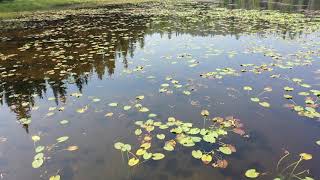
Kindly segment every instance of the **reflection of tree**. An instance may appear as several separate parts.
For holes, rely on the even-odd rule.
[[[120,14],[110,15],[103,18],[84,17],[72,19],[66,19],[65,22],[58,21],[47,24],[45,32],[53,32],[51,33],[44,33],[38,30],[20,31],[15,32],[12,40],[0,44],[1,52],[18,55],[11,59],[0,63],[0,68],[5,70],[0,77],[0,81],[1,103],[6,103],[17,115],[17,119],[27,118],[31,118],[31,109],[34,105],[35,98],[35,94],[42,98],[48,87],[52,90],[54,97],[63,101],[66,99],[68,84],[71,83],[75,84],[81,92],[84,85],[88,83],[89,73],[96,73],[101,80],[106,72],[111,76],[114,72],[116,58],[123,58],[124,68],[128,68],[127,56],[133,56],[136,42],[143,42],[143,35],[146,28],[147,19],[142,17],[134,20],[130,19],[129,15]],[[18,48],[26,45],[30,47],[24,52],[17,51]],[[100,48],[92,49],[93,44],[98,44]],[[10,31],[8,36],[13,34]]]

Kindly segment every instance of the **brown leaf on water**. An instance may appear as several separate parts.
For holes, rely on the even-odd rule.
[[[236,147],[230,144],[227,145],[231,151],[232,152],[236,152]]]
[[[75,151],[79,149],[78,146],[70,146],[65,150],[71,151]]]
[[[227,162],[224,158],[223,160],[219,160],[215,163],[212,164],[213,167],[223,168],[223,169],[227,167],[228,165],[228,160]]]
[[[243,129],[238,128],[234,128],[233,131],[233,132],[242,136],[246,133],[245,132]]]

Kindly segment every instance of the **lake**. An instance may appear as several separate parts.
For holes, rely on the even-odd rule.
[[[320,107],[320,2],[315,0],[251,1],[232,0],[228,1],[171,2],[116,5],[109,5],[101,8],[70,10],[38,13],[30,18],[1,22],[0,45],[0,179],[20,180],[48,179],[58,175],[64,180],[110,179],[115,180],[181,180],[207,179],[228,180],[237,180],[255,178],[263,180],[278,179],[301,179],[305,180],[320,179],[320,132]]]

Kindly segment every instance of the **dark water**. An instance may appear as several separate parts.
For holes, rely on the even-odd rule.
[[[58,172],[63,180],[113,179],[117,180],[126,179],[138,180],[155,179],[163,180],[220,179],[234,180],[245,179],[244,173],[248,169],[254,168],[266,175],[261,175],[258,179],[272,179],[277,176],[276,165],[286,148],[291,154],[285,163],[289,164],[298,158],[301,152],[312,154],[313,158],[302,163],[298,170],[310,169],[310,177],[320,179],[319,156],[320,146],[315,143],[320,139],[319,117],[311,117],[300,116],[285,104],[296,104],[305,107],[305,98],[314,100],[312,107],[319,112],[319,98],[311,94],[306,96],[297,95],[301,91],[320,90],[320,37],[318,26],[313,26],[312,30],[298,30],[286,24],[275,24],[279,19],[269,24],[261,21],[258,16],[254,19],[241,21],[233,17],[225,17],[206,19],[206,12],[211,10],[212,3],[205,2],[196,4],[182,4],[172,5],[180,12],[178,8],[202,11],[196,16],[172,16],[148,14],[142,11],[158,4],[111,6],[106,9],[93,10],[86,14],[71,15],[58,20],[39,22],[27,22],[24,29],[5,30],[1,31],[0,54],[0,88],[2,100],[0,110],[0,168],[1,178],[16,180],[47,179]],[[203,126],[200,112],[204,109],[209,110],[211,118],[231,116],[240,119],[247,134],[242,136],[232,133],[225,138],[225,142],[233,144],[238,151],[224,158],[230,163],[226,169],[220,169],[204,164],[191,156],[191,149],[180,146],[173,152],[164,152],[166,159],[159,161],[148,161],[133,168],[128,167],[126,157],[121,157],[121,153],[114,149],[114,143],[120,141],[129,143],[137,150],[134,121],[147,120],[149,112],[159,115],[154,119],[165,123],[170,115],[199,127]],[[221,8],[222,4],[232,9],[279,9],[285,12],[320,9],[319,1],[292,1],[279,2],[239,1],[228,1],[214,5]],[[46,158],[42,166],[36,169],[31,166],[35,153],[35,147],[40,145],[47,147],[44,153]],[[212,77],[204,78],[203,74],[217,70],[217,68],[234,68],[237,74],[224,75],[222,79]],[[136,104],[135,96],[142,95],[146,96],[140,103],[151,111],[146,113],[139,112],[133,107],[127,111],[123,110],[123,106]],[[48,151],[60,136],[68,136],[69,140]],[[250,100],[253,96],[269,103],[270,107],[266,108]],[[308,11],[306,16],[317,24],[317,13]],[[312,87],[305,87],[292,81],[292,78],[299,78]],[[158,92],[164,82],[170,84],[168,92],[163,93]],[[168,77],[180,82],[182,88],[174,88]],[[63,149],[73,145],[78,146],[78,150],[70,152]],[[34,143],[31,138],[35,135],[41,136],[40,141]],[[284,86],[294,87],[292,92],[284,92]],[[293,100],[282,98],[285,93],[293,96]],[[119,107],[111,107],[107,104],[117,102]],[[253,87],[252,91],[242,90],[246,86]],[[60,120],[69,120],[67,124],[61,125]],[[114,113],[111,118],[104,115],[110,112]],[[265,87],[272,88],[272,92],[264,91]],[[84,113],[76,112],[83,107]],[[77,98],[74,92],[83,95]],[[23,123],[29,118],[32,123]],[[245,68],[244,64],[255,64]],[[281,75],[272,79],[271,75]],[[192,94],[186,95],[186,90]]]

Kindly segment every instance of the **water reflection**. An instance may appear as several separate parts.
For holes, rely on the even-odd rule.
[[[127,55],[132,57],[136,45],[143,47],[144,43],[143,37],[146,30],[147,19],[143,17],[134,19],[130,16],[121,14],[114,14],[103,17],[94,19],[89,17],[75,18],[69,18],[57,25],[53,22],[50,27],[36,33],[32,30],[16,31],[15,33],[9,32],[11,40],[1,43],[0,47],[3,54],[15,54],[10,60],[3,61],[0,66],[1,70],[1,75],[0,79],[1,83],[0,89],[1,93],[1,104],[7,104],[13,112],[17,113],[17,119],[26,118],[31,118],[31,109],[35,104],[36,95],[40,98],[44,98],[44,94],[50,89],[53,93],[58,105],[59,100],[65,104],[69,84],[75,84],[81,92],[84,85],[88,83],[90,74],[95,73],[101,80],[106,73],[110,76],[115,72],[115,59],[121,59],[125,68],[128,68]]]
[[[199,74],[211,71],[219,67],[239,66],[243,63],[268,63],[273,55],[279,56],[277,51],[266,51],[272,55],[266,57],[261,54],[246,54],[245,45],[273,45],[281,52],[293,53],[290,63],[303,64],[305,59],[309,60],[311,55],[303,52],[296,53],[296,45],[303,41],[302,37],[314,36],[313,31],[319,30],[316,25],[306,30],[301,28],[299,24],[282,24],[275,21],[266,21],[262,18],[255,21],[242,19],[235,15],[239,11],[228,11],[218,8],[218,13],[225,13],[220,16],[206,13],[221,5],[213,3],[182,5],[177,10],[182,16],[173,17],[164,13],[156,17],[151,11],[143,11],[149,4],[138,6],[113,6],[109,9],[103,9],[80,15],[71,15],[59,20],[40,22],[29,22],[25,28],[2,32],[0,47],[1,58],[0,67],[1,112],[7,113],[9,107],[19,120],[36,116],[35,121],[31,126],[21,125],[31,135],[40,133],[43,138],[42,145],[49,145],[55,142],[55,138],[67,134],[73,139],[71,143],[80,146],[79,152],[58,155],[45,165],[50,173],[62,167],[60,174],[67,179],[125,179],[129,171],[121,160],[121,155],[112,148],[115,140],[123,136],[127,142],[136,142],[132,134],[134,130],[133,121],[146,118],[142,115],[134,112],[123,113],[121,108],[113,112],[119,116],[113,119],[103,116],[111,109],[105,104],[117,100],[122,106],[131,103],[125,96],[125,103],[120,103],[121,96],[130,94],[130,99],[136,95],[144,94],[147,98],[142,102],[159,114],[159,119],[165,119],[171,114],[195,124],[199,123],[199,109],[206,106],[217,116],[233,115],[241,119],[250,132],[251,139],[247,140],[231,138],[237,142],[238,152],[229,159],[234,164],[229,169],[216,171],[209,167],[204,167],[196,160],[190,158],[190,151],[182,150],[167,156],[167,160],[160,163],[150,161],[132,173],[132,179],[208,179],[214,177],[218,179],[238,179],[243,176],[243,169],[254,167],[267,171],[271,169],[278,157],[278,153],[283,146],[283,141],[295,153],[304,150],[315,143],[305,139],[315,136],[318,131],[317,127],[306,123],[294,114],[281,107],[284,102],[280,99],[284,81],[269,82],[269,75],[256,77],[249,75],[224,81],[200,78]],[[13,131],[16,124],[6,121],[2,130],[11,142],[2,147],[6,153],[0,159],[10,159],[7,164],[1,166],[9,171],[12,178],[26,176],[30,179],[37,179],[42,172],[33,173],[30,165],[34,152],[30,138],[22,131]],[[276,98],[270,96],[272,109],[264,109],[257,107],[248,100],[250,94],[242,95],[241,91],[244,85],[254,84],[254,88],[262,89],[267,85],[272,85],[278,95],[276,101],[271,100]],[[183,84],[193,89],[195,95],[189,96],[178,94],[166,95],[158,93],[159,86],[168,75],[172,75]],[[77,90],[81,93],[86,90],[91,92],[83,92],[85,96],[95,95],[101,98],[101,102],[91,106],[88,113],[78,114],[76,109],[90,103],[91,99],[80,99],[74,104],[70,95]],[[72,105],[64,113],[42,121],[41,116],[45,114],[48,106],[54,106],[47,98],[51,93],[57,106]],[[168,57],[187,57],[201,62],[199,69],[192,69],[182,63],[174,67],[173,61],[162,61]],[[157,81],[142,79],[137,80],[131,79],[126,74],[122,76],[123,71],[142,70],[144,65],[149,72],[143,74],[144,78],[150,75],[157,76]],[[62,126],[58,122],[63,119],[70,119],[70,125]],[[205,53],[218,54],[217,58],[205,58]],[[34,107],[43,106],[44,111],[33,112]],[[299,130],[308,128],[308,133],[296,134]],[[196,13],[189,17],[182,14],[186,11]],[[307,167],[318,173],[313,163]],[[286,72],[288,76],[295,77],[295,72]],[[238,1],[239,7],[244,6],[244,1]],[[259,9],[260,5],[252,5],[252,9]],[[297,74],[306,74],[310,78],[310,70],[308,75],[302,70]],[[310,39],[310,46],[318,47]],[[307,50],[312,50],[307,43],[301,43],[307,46]],[[17,159],[19,163],[14,163],[11,159]],[[111,81],[119,84],[105,83]],[[309,151],[315,152],[316,147]],[[20,149],[15,146],[25,147]]]
[[[31,110],[35,103],[36,96],[42,99],[49,89],[53,92],[57,105],[59,100],[65,104],[68,94],[68,85],[75,84],[81,93],[83,86],[89,83],[91,74],[96,74],[99,79],[103,79],[107,73],[110,77],[115,71],[115,64],[117,60],[122,61],[124,69],[129,67],[127,57],[133,57],[136,46],[143,48],[145,43],[144,37],[155,33],[166,34],[169,38],[186,34],[194,36],[211,37],[218,35],[233,36],[238,39],[245,34],[256,34],[262,37],[273,35],[283,38],[295,39],[305,33],[301,30],[283,25],[277,27],[272,24],[267,24],[261,19],[255,22],[248,21],[234,17],[227,17],[203,16],[208,9],[207,5],[198,4],[191,7],[184,5],[180,11],[189,11],[196,7],[199,15],[204,17],[199,20],[186,17],[154,17],[148,14],[143,15],[135,12],[143,9],[145,7],[137,7],[133,10],[130,6],[120,12],[117,10],[118,6],[113,7],[117,13],[108,13],[104,15],[94,15],[70,16],[64,19],[50,22],[29,22],[24,30],[7,31],[3,32],[4,41],[0,45],[3,60],[0,65],[1,73],[1,104],[5,104],[17,115],[17,119],[31,118]],[[245,8],[248,3],[255,9],[265,2],[255,1],[251,2],[243,1],[233,1],[228,3],[237,4],[238,8]]]

